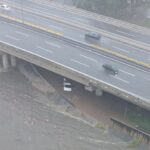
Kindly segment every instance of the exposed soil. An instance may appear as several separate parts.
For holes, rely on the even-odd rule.
[[[84,86],[78,83],[73,82],[73,85],[74,87],[72,92],[64,92],[63,89],[63,77],[53,73],[40,68],[40,71],[45,78],[59,91],[59,93],[66,96],[70,102],[83,112],[95,118],[101,122],[107,125],[111,125],[110,119],[111,117],[115,117],[123,121],[126,120],[127,115],[126,117],[127,112],[131,111],[134,109],[139,109],[136,106],[130,103],[129,103],[122,99],[107,93],[104,93],[103,96],[99,97],[95,96],[94,94],[84,90]]]
[[[64,115],[53,110],[52,108],[42,104],[42,101],[47,101],[47,97],[35,89],[31,85],[25,77],[16,71],[10,71],[12,72],[2,73],[0,71],[0,143],[1,149],[8,150],[82,150],[84,149],[89,150],[93,149],[94,150],[126,150],[127,146],[127,143],[118,138],[116,138],[101,131],[100,129],[94,128],[77,120]]]

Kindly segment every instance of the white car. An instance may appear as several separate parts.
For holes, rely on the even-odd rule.
[[[5,4],[1,4],[0,7],[2,9],[8,11],[10,10],[10,7]]]
[[[64,78],[63,87],[64,91],[71,92],[72,90],[72,85],[69,81],[68,82],[66,78]]]

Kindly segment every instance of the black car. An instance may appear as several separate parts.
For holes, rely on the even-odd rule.
[[[90,33],[86,33],[85,36],[86,38],[90,38],[98,40],[102,37],[101,36],[99,33],[93,32],[88,32]]]
[[[109,64],[103,64],[103,68],[108,72],[114,75],[118,74],[119,71],[116,67]]]

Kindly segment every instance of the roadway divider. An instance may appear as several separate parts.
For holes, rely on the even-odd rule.
[[[69,6],[65,4],[61,4],[55,1],[47,0],[42,0],[44,1],[38,0],[36,0],[36,2],[33,0],[34,3],[37,3],[43,5],[50,5],[58,9],[62,9],[64,11],[65,9],[65,11],[73,13],[79,15],[92,19],[93,19],[93,16],[96,21],[101,21],[105,23],[107,23],[111,25],[113,25],[117,27],[121,27],[127,29],[143,34],[150,35],[150,29],[134,24],[130,23],[120,20],[110,17],[95,13],[90,11],[84,10],[80,8],[78,8],[74,6]]]
[[[59,17],[56,15],[55,15],[44,13],[38,10],[38,13],[36,12],[37,10],[34,11],[24,7],[25,8],[21,8],[25,11],[30,13],[34,15],[37,15],[41,17],[56,21],[57,22],[72,26],[76,28],[77,28],[88,31],[88,32],[91,31],[99,32],[100,34],[104,36],[112,39],[115,40],[128,44],[133,45],[135,47],[140,48],[146,51],[150,51],[150,44],[149,44],[136,40],[126,37],[113,33],[107,31],[94,27],[81,23],[71,20],[69,20],[63,17]],[[9,3],[10,6],[15,8],[16,9],[20,10],[20,7]]]
[[[97,50],[102,53],[110,57],[111,56],[112,58],[112,56],[116,59],[120,59],[118,60],[128,63],[137,67],[139,67],[144,70],[149,71],[150,71],[150,64],[147,64],[145,63],[132,58],[119,53],[115,52],[111,50],[94,45],[90,44],[86,45],[87,44],[79,43],[79,42],[69,38],[65,37],[64,36],[62,33],[54,31],[50,29],[43,27],[37,25],[27,21],[22,20],[17,18],[13,18],[13,17],[2,14],[0,14],[0,18],[1,17],[8,20],[9,18],[9,21],[12,21],[21,25],[23,25],[27,27],[32,29],[33,30],[37,30],[39,32],[43,32],[47,34],[50,34],[52,36],[56,37],[56,38],[61,40],[67,42],[67,44],[71,44],[71,45],[80,47],[81,48],[88,49],[90,48],[92,50]]]
[[[67,12],[72,13],[86,17],[92,19],[93,19],[93,16],[96,21],[99,21],[110,24],[111,25],[118,27],[120,27],[131,30],[131,31],[135,31],[135,32],[143,34],[150,35],[150,29],[145,27],[144,27],[134,24],[120,20],[110,17],[99,14],[89,11],[85,10],[81,8],[77,8],[77,7],[64,4],[59,3],[55,1],[49,0],[35,0],[37,1],[32,0],[32,2],[43,5],[47,6],[48,5],[52,6],[57,9],[60,9]],[[7,3],[10,4],[9,0]],[[15,5],[15,2],[14,3]]]
[[[62,36],[63,34],[59,32],[49,29],[47,29],[43,27],[37,25],[24,20],[20,19],[5,15],[6,14],[0,14],[0,17],[2,17],[6,19],[8,19],[15,22],[16,23],[18,23],[22,25],[27,25],[25,26],[31,27],[42,30],[43,31],[50,32],[48,33],[54,34],[58,36]]]

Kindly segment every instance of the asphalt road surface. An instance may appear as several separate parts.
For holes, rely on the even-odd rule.
[[[99,48],[102,47],[118,54],[122,54],[123,55],[134,59],[147,64],[150,64],[150,50],[149,52],[139,48],[134,47],[130,45],[117,41],[111,39],[106,37],[102,37],[100,41],[91,41],[85,38],[85,33],[86,35],[87,31],[82,29],[76,28],[66,24],[60,23],[51,19],[45,18],[41,16],[34,14],[35,10],[39,12],[41,10],[33,7],[30,7],[29,10],[33,12],[33,14],[29,12],[26,11],[22,12],[22,10],[20,10],[12,8],[11,9],[9,12],[7,12],[1,9],[0,12],[7,15],[17,18],[19,18],[32,23],[58,32],[62,34],[63,34],[63,36],[78,42],[89,46],[92,44],[99,46]],[[41,11],[40,15],[42,13],[42,9]]]
[[[67,11],[62,7],[63,8],[56,6],[58,5],[57,3],[55,4],[41,2],[39,3],[31,0],[27,0],[22,2],[19,0],[12,0],[14,1],[7,0],[7,2],[12,2],[16,4],[20,4],[24,6],[28,6],[29,7],[33,9],[31,10],[40,10],[42,14],[43,13],[46,13],[50,15],[51,14],[64,17],[65,18],[67,18],[78,23],[82,23],[86,25],[91,25],[91,31],[93,27],[96,27],[98,29],[102,29],[113,33],[127,37],[135,40],[140,41],[145,43],[150,44],[150,35],[145,35],[128,29],[121,27],[112,25],[109,23],[107,23],[103,20],[97,20],[97,19],[93,17],[89,17],[83,13],[82,14],[71,10],[71,9]]]
[[[149,80],[150,73],[146,72],[134,67],[124,63],[118,61],[100,54],[86,49],[82,49],[78,47],[72,46],[67,43],[63,41],[59,41],[47,35],[29,30],[19,26],[15,24],[11,24],[6,22],[0,21],[0,41],[13,45],[21,49],[26,52],[34,54],[42,58],[61,64],[67,68],[75,71],[98,81],[104,82],[112,86],[112,87],[116,87],[121,90],[139,97],[143,98],[143,101],[149,102],[150,92],[149,93],[150,82],[150,78]],[[106,63],[111,64],[115,66],[119,69],[119,73],[117,76],[109,75],[101,66]]]

